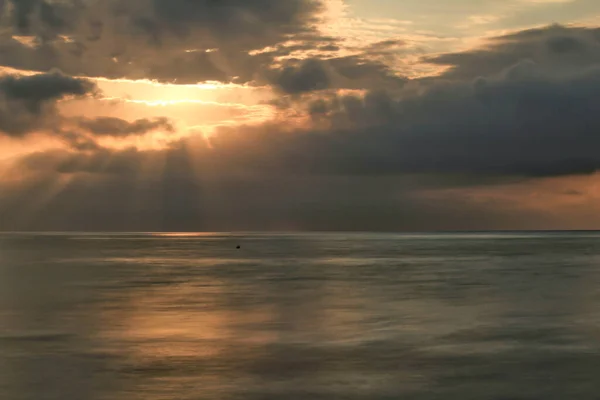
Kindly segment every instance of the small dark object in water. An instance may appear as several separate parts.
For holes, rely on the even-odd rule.
[[[241,246],[239,245],[235,248],[240,249],[241,249]]]

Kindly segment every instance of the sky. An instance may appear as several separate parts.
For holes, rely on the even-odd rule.
[[[600,3],[595,0],[0,0],[0,231],[380,231],[600,229]]]

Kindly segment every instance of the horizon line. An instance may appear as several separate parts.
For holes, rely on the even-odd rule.
[[[4,230],[0,229],[0,234],[104,234],[139,235],[212,235],[233,234],[237,235],[242,234],[403,234],[407,235],[422,234],[446,234],[509,233],[577,233],[596,232],[600,233],[600,229],[476,229],[472,230],[468,229],[444,230],[400,230],[396,231],[392,230],[309,230],[289,231],[267,230],[197,231],[136,231],[114,230],[85,231],[79,230]]]

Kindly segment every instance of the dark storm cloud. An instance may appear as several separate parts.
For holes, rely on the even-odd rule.
[[[407,79],[396,74],[388,65],[368,58],[368,54],[355,56],[334,57],[324,60],[316,58],[311,58],[304,60],[290,60],[282,69],[271,71],[270,83],[282,93],[294,95],[318,91],[326,89],[340,89],[377,90],[382,89],[397,90],[403,87]]]
[[[43,31],[38,28],[54,31],[58,31],[65,26],[65,21],[59,15],[62,10],[63,5],[59,3],[54,3],[44,0],[8,0],[13,7],[12,20],[18,34],[41,34]]]
[[[159,43],[169,35],[173,34],[182,38],[196,35],[199,31],[204,34],[204,41],[217,38],[254,41],[274,34],[281,35],[309,30],[307,24],[313,21],[314,14],[322,9],[322,2],[318,0],[222,0],[218,1],[208,0],[95,0],[84,2],[77,0],[56,1],[42,0],[8,0],[12,6],[11,21],[18,33],[25,34],[36,33],[37,26],[41,26],[48,30],[53,29],[57,32],[75,34],[81,33],[76,29],[92,29],[96,34],[91,36],[97,38],[118,19],[131,24],[129,32],[144,35]]]
[[[334,58],[329,61],[337,76],[338,87],[352,89],[380,90],[383,89],[393,91],[402,88],[408,80],[394,72],[392,68],[382,62],[370,59],[371,54],[367,53],[362,56],[351,56]]]
[[[38,111],[43,103],[58,100],[68,96],[81,96],[90,93],[94,90],[95,85],[89,81],[71,77],[58,73],[48,73],[29,76],[7,75],[0,77],[0,92],[8,101],[22,101],[33,111]]]
[[[166,81],[176,83],[195,83],[199,81],[230,81],[233,77],[227,73],[218,66],[219,61],[217,56],[213,53],[201,52],[190,52],[176,55],[163,62],[157,62],[147,68],[147,74],[154,79],[161,81]],[[244,81],[249,80],[253,77],[249,74],[243,73]]]
[[[548,27],[528,30],[495,38],[489,41],[488,46],[460,53],[452,53],[428,58],[427,62],[451,67],[443,76],[453,79],[468,79],[479,75],[484,76],[496,74],[524,60],[530,60],[536,63],[539,67],[552,71],[563,72],[600,63],[600,28],[570,28],[558,25]]]
[[[252,47],[257,45],[256,40],[261,45],[266,45],[270,41],[269,36],[276,35],[295,34],[309,30],[308,23],[315,22],[314,13],[321,10],[322,2],[318,0],[223,0],[219,1],[209,0],[152,0],[153,7],[147,26],[151,26],[157,29],[170,30],[180,35],[193,35],[198,28],[210,32],[215,38],[220,39],[240,41]],[[265,43],[259,42],[266,39]]]
[[[245,82],[253,80],[257,74],[272,62],[272,58],[259,54],[251,56],[248,52],[270,46],[276,46],[294,37],[320,37],[314,26],[323,7],[322,0],[225,0],[221,1],[155,0],[99,0],[84,2],[73,0],[58,3],[40,0],[13,0],[12,28],[15,33],[36,36],[33,45],[25,44],[5,35],[0,41],[0,63],[10,67],[40,71],[58,68],[66,73],[75,75],[158,79],[183,83],[193,83],[206,80],[230,81],[236,77]],[[204,52],[214,48],[210,55]]]
[[[11,27],[14,33],[34,36],[33,43],[25,43],[9,35],[0,37],[0,64],[13,68],[46,72],[56,68],[68,74],[80,76],[141,79],[146,78],[175,83],[193,83],[209,80],[244,83],[255,82],[259,85],[272,83],[285,93],[302,93],[326,87],[337,88],[376,88],[399,84],[402,80],[383,63],[372,59],[375,54],[394,44],[389,40],[358,56],[338,57],[334,54],[343,47],[342,39],[323,35],[315,27],[325,6],[323,0],[227,0],[219,1],[197,0],[108,0],[51,2],[42,0],[12,0]],[[281,57],[294,58],[275,71],[272,65],[279,65]],[[310,58],[307,62],[295,59],[298,53]]]
[[[286,67],[280,72],[278,77],[274,80],[274,85],[285,93],[292,94],[296,94],[330,88],[330,77],[322,61],[314,59],[309,59],[299,64],[297,67],[291,66]]]
[[[0,79],[0,131],[10,136],[22,136],[36,129],[46,127],[56,121],[58,115],[55,106],[57,101],[70,97],[79,97],[93,93],[96,89],[94,84],[86,80],[66,76],[60,73],[50,73],[30,76],[3,75]]]
[[[352,174],[459,173],[538,176],[589,173],[600,169],[600,159],[595,150],[600,144],[600,123],[597,117],[600,101],[600,29],[551,27],[525,31],[493,39],[488,47],[467,52],[442,55],[430,60],[452,67],[441,76],[411,81],[402,91],[371,91],[366,97],[325,95],[307,106],[307,110],[322,129],[306,135],[286,136],[286,140],[264,140],[269,150],[271,165],[284,165],[298,172]],[[353,62],[346,72],[356,80],[360,71]],[[243,140],[251,135],[234,139]]]
[[[163,117],[151,119],[140,119],[130,122],[119,118],[109,117],[101,117],[93,119],[84,119],[79,122],[80,127],[94,135],[99,136],[104,136],[123,137],[135,135],[143,135],[149,132],[157,130],[161,130],[172,133],[174,132],[174,127],[168,119]]]
[[[524,61],[494,76],[463,82],[439,82],[429,84],[421,94],[394,99],[382,93],[372,93],[363,98],[344,96],[318,100],[310,105],[310,111],[316,121],[325,123],[324,133],[290,138],[289,147],[270,149],[295,168],[324,173],[387,174],[412,173],[468,173],[502,175],[556,175],[592,172],[600,168],[600,158],[595,150],[600,144],[600,123],[596,111],[600,105],[600,66],[558,75],[543,72],[535,63]]]

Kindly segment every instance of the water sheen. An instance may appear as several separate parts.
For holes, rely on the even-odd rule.
[[[59,400],[338,399],[597,399],[600,387],[600,235],[595,233],[502,234],[400,235],[376,234],[213,234],[191,235],[126,234],[0,234],[0,400]]]

